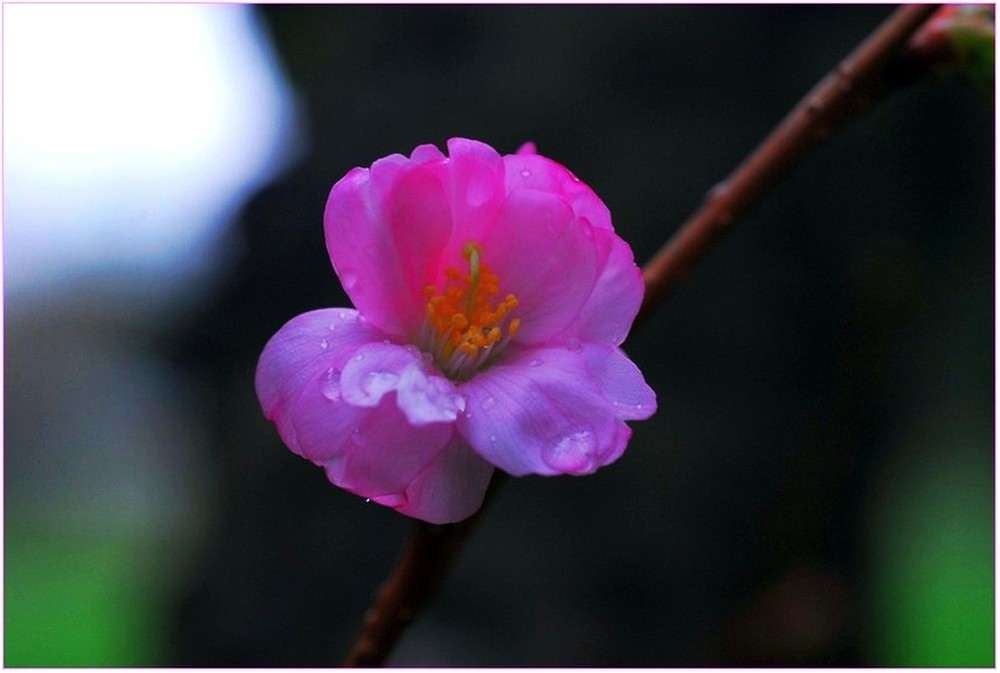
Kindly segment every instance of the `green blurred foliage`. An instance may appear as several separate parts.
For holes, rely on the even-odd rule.
[[[878,581],[874,584],[875,636],[879,665],[910,667],[993,667],[995,662],[994,625],[994,531],[991,474],[975,473],[969,468],[975,462],[963,460],[961,452],[955,452],[951,466],[911,471],[900,475],[892,489],[872,552]]]
[[[156,601],[141,572],[142,565],[147,562],[142,543],[127,539],[59,535],[20,531],[7,531],[5,549],[5,667],[108,666],[145,666],[161,660],[156,634],[162,633],[162,606]]]

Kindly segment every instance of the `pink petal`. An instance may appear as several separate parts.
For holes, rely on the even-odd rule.
[[[356,406],[371,407],[379,405],[388,393],[397,392],[396,403],[411,425],[418,426],[434,423],[452,423],[464,408],[464,402],[453,382],[445,378],[425,360],[422,354],[413,346],[403,346],[391,343],[370,343],[360,347],[344,366],[340,381],[342,395],[345,401]]]
[[[480,456],[514,476],[533,473],[545,475],[590,473],[621,455],[628,437],[621,429],[622,423],[598,386],[590,380],[582,357],[569,349],[526,349],[507,358],[502,363],[480,373],[461,387],[468,401],[465,413],[459,417],[459,430]]]
[[[357,311],[350,309],[323,309],[299,315],[288,322],[269,340],[259,359],[255,377],[255,385],[265,416],[278,424],[278,428],[289,447],[301,454],[290,420],[289,405],[297,400],[299,393],[311,382],[326,377],[327,384],[320,394],[339,395],[339,375],[350,356],[365,343],[381,338],[381,334],[361,319]]]
[[[517,339],[520,343],[542,343],[565,330],[590,295],[597,275],[593,229],[584,220],[576,220],[568,206],[558,196],[534,190],[519,190],[510,195],[499,214],[496,223],[477,240],[482,244],[483,262],[498,275],[502,293],[513,293],[520,302],[514,314],[521,321]]]
[[[504,176],[502,158],[492,147],[481,142],[460,138],[452,138],[447,143],[449,157],[447,163],[437,166],[439,176],[446,186],[458,240],[453,237],[451,248],[460,252],[467,240],[478,240],[479,231],[491,223],[503,202],[505,194],[503,182]]]
[[[477,455],[457,433],[437,456],[411,483],[404,493],[374,500],[394,507],[404,514],[437,524],[453,523],[469,517],[480,508],[493,471],[494,467]]]
[[[359,319],[357,312],[344,309],[326,309],[301,315],[286,324],[266,345],[257,368],[256,387],[266,417],[275,422],[283,441],[296,453],[326,467],[327,474],[335,484],[360,495],[371,497],[404,491],[445,447],[454,432],[451,424],[436,424],[417,427],[411,425],[391,395],[375,406],[361,407],[347,403],[342,396],[342,372],[348,368],[358,350],[373,340],[381,340],[384,336]]]
[[[588,219],[594,227],[612,229],[610,211],[594,191],[563,166],[548,158],[534,154],[522,154],[519,149],[517,154],[504,156],[505,185],[508,193],[521,189],[531,189],[544,191],[558,195],[569,204],[576,216]]]
[[[342,403],[338,405],[327,404],[325,408],[313,398],[312,405],[302,404],[296,419],[300,438],[326,437],[328,442],[337,436],[338,450],[326,452],[322,459],[313,461],[324,466],[331,482],[353,493],[369,498],[373,498],[404,492],[428,465],[432,463],[444,449],[454,433],[453,425],[437,424],[416,427],[411,425],[390,397],[374,408],[358,408]],[[356,424],[348,430],[344,418],[349,418]]]
[[[634,262],[631,248],[611,230],[595,228],[593,234],[599,257],[599,275],[590,295],[571,324],[566,327],[563,339],[575,338],[584,341],[599,342],[617,346],[623,342],[641,305],[644,293],[644,285],[641,271]]]
[[[617,418],[621,420],[641,420],[651,417],[657,408],[655,393],[646,383],[640,370],[619,348],[604,344],[588,343],[582,345],[580,355],[584,361],[589,378],[597,384],[606,400],[610,403]]]
[[[340,280],[355,306],[377,327],[386,333],[401,337],[410,337],[421,324],[426,300],[422,289],[437,279],[441,251],[448,239],[453,225],[444,186],[433,168],[440,160],[427,148],[419,148],[413,152],[424,164],[395,155],[377,161],[370,170],[354,169],[333,186],[328,200],[324,217],[327,249]]]

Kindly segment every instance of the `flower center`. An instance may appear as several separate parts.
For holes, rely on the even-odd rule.
[[[452,267],[445,270],[446,281],[443,291],[434,285],[427,286],[424,291],[428,299],[426,307],[426,319],[419,338],[421,347],[432,355],[436,363],[443,373],[453,379],[465,380],[492,361],[518,330],[520,321],[510,315],[519,302],[512,293],[500,299],[499,277],[482,262],[482,248],[478,243],[470,242],[464,246],[463,255],[468,262],[469,272],[464,275]]]

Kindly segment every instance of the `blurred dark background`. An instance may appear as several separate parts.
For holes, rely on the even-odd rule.
[[[269,336],[298,312],[348,303],[324,251],[321,214],[331,185],[352,167],[458,135],[483,140],[506,154],[528,139],[586,181],[609,205],[616,228],[643,263],[808,89],[894,9],[889,6],[263,6],[213,6],[211,12],[236,17],[251,40],[239,48],[209,40],[231,60],[218,79],[224,90],[254,66],[271,73],[271,90],[259,83],[236,91],[234,115],[272,130],[256,168],[210,216],[216,227],[169,259],[134,262],[130,238],[162,210],[168,230],[194,187],[143,194],[147,205],[98,245],[126,242],[117,257],[72,268],[63,258],[22,262],[21,232],[44,231],[29,210],[14,210],[21,189],[41,174],[17,170],[19,118],[8,116],[5,227],[5,651],[7,665],[326,666],[340,662],[410,529],[410,520],[329,486],[321,470],[289,452],[260,412],[252,385],[256,359]],[[994,102],[957,80],[920,83],[891,97],[811,155],[754,210],[630,340],[627,349],[659,396],[659,413],[638,425],[625,457],[592,477],[508,479],[465,547],[441,592],[406,634],[388,663],[400,666],[992,666],[994,662]],[[67,271],[40,288],[12,272],[66,264]],[[181,74],[181,106],[204,115],[213,102],[182,87],[197,63]],[[214,153],[221,164],[238,164],[239,137]],[[168,172],[186,175],[207,160],[197,156]],[[142,127],[137,138],[171,128],[167,120]],[[109,204],[131,189],[113,180]],[[6,31],[17,36],[21,14],[9,14]],[[193,272],[177,261],[203,259]]]

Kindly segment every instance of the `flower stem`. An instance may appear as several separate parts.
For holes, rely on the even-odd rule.
[[[645,320],[733,224],[788,172],[803,155],[849,121],[866,111],[874,100],[892,89],[890,61],[916,29],[934,13],[936,5],[913,5],[898,9],[809,93],[730,176],[710,191],[703,206],[695,212],[669,241],[644,267],[645,297],[635,323]],[[485,504],[476,515],[460,523],[438,526],[418,522],[401,557],[365,617],[362,631],[342,665],[350,667],[378,666],[383,663],[403,631],[439,587],[458,551],[485,509]],[[489,501],[505,475],[497,471],[485,498]],[[897,78],[895,84],[910,78]]]
[[[867,110],[875,99],[888,93],[891,84],[901,80],[890,75],[904,68],[904,57],[889,63],[910,37],[937,9],[937,5],[911,5],[900,7],[845,59],[807,94],[763,141],[727,178],[709,191],[703,204],[644,267],[645,296],[635,323],[643,322],[650,314],[736,222],[811,149],[823,142],[834,132]]]

